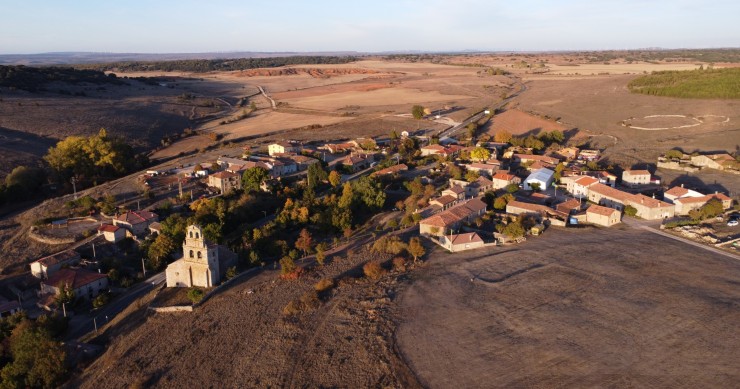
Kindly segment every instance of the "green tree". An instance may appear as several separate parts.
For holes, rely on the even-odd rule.
[[[512,194],[517,192],[519,189],[519,185],[514,183],[513,183],[506,186],[506,190],[507,192]]]
[[[341,183],[341,175],[340,173],[334,170],[329,173],[328,178],[330,185],[335,188],[339,186]]]
[[[463,173],[461,168],[456,165],[452,164],[450,164],[447,169],[448,175],[452,178],[457,180],[462,179]]]
[[[637,209],[634,207],[630,205],[626,205],[624,208],[624,214],[628,216],[632,216],[633,217],[637,215]]]
[[[524,236],[525,231],[521,223],[517,222],[511,222],[505,226],[503,230],[503,233],[508,236],[512,238],[516,238]]]
[[[422,256],[427,252],[423,246],[419,237],[413,237],[409,240],[407,251],[408,249],[409,254],[413,256],[416,263],[417,259]]]
[[[479,161],[486,161],[490,159],[491,154],[489,150],[485,148],[481,147],[477,147],[471,151],[470,154],[471,159]]]
[[[243,189],[247,192],[254,192],[259,191],[262,183],[269,177],[269,173],[266,169],[259,167],[254,167],[248,169],[244,171],[242,178],[242,185]]]
[[[380,183],[376,180],[368,176],[364,176],[357,181],[353,187],[353,190],[361,202],[370,210],[377,210],[383,207],[385,203],[386,195]]]
[[[665,153],[665,157],[671,159],[679,159],[683,157],[683,152],[679,151],[681,150],[671,149],[673,150],[669,150]]]
[[[67,284],[61,284],[56,287],[60,290],[56,298],[56,302],[60,305],[65,304],[70,304],[75,300],[76,296],[73,288]]]
[[[469,182],[475,182],[480,176],[480,175],[477,171],[473,170],[468,170],[465,175],[465,180]]]
[[[53,388],[59,385],[67,372],[65,365],[66,354],[61,344],[53,340],[49,331],[45,328],[35,325],[26,318],[12,331],[9,343],[9,354],[12,361],[5,365],[0,373],[3,388]]]
[[[412,114],[414,118],[418,120],[423,118],[424,116],[424,107],[420,105],[414,105],[412,108]]]
[[[195,304],[199,302],[203,299],[204,295],[204,291],[198,288],[192,288],[188,290],[187,295],[193,304]]]
[[[565,167],[564,163],[561,162],[557,164],[554,170],[554,180],[559,183],[562,177],[562,173]]]
[[[44,177],[45,176],[43,170],[36,168],[31,168],[24,166],[17,166],[5,177],[5,183],[7,187],[11,187],[16,186],[22,190],[26,195],[33,195],[33,191],[37,190],[43,183]]]
[[[320,163],[314,163],[309,166],[307,173],[307,183],[310,188],[314,188],[320,183],[328,179],[328,174],[323,168]]]

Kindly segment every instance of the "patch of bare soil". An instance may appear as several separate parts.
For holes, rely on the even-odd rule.
[[[425,387],[434,388],[461,387],[661,387],[668,388],[731,387],[740,380],[738,348],[740,344],[735,323],[740,320],[740,262],[652,234],[621,226],[609,229],[556,230],[512,248],[493,248],[454,254],[436,252],[427,267],[413,273],[410,286],[400,294],[401,323],[397,334],[400,350]]]
[[[145,386],[174,387],[418,387],[414,377],[394,351],[393,326],[395,291],[398,285],[397,274],[389,275],[377,282],[358,278],[362,263],[377,256],[359,249],[357,254],[332,258],[323,268],[309,272],[296,281],[279,280],[275,270],[266,270],[255,276],[241,280],[219,292],[192,313],[162,314],[149,313],[142,324],[115,335],[107,351],[69,385],[74,387],[93,388],[104,382],[106,387],[125,388],[134,383]],[[318,280],[327,278],[339,280],[338,286],[320,296],[321,302],[316,308],[307,308],[295,315],[285,315],[282,308],[313,289]]]

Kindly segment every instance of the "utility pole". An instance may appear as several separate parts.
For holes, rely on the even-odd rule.
[[[94,258],[96,258],[96,254],[94,241],[92,244],[92,249]]]
[[[94,326],[96,334],[98,333],[98,330],[96,320],[97,317],[95,317],[94,320]]]
[[[141,259],[142,263],[143,276],[145,279],[146,275],[146,271],[145,264],[143,256]]]
[[[74,199],[77,200],[76,187],[76,181],[75,177],[72,177],[71,180],[71,182],[73,186]]]
[[[181,177],[178,177],[179,193],[180,198],[184,197],[183,196],[182,179]]]

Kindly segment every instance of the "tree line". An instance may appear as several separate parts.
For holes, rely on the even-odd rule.
[[[164,61],[131,61],[84,65],[79,65],[78,68],[102,71],[175,71],[200,72],[244,70],[258,68],[269,68],[289,65],[312,64],[342,64],[356,61],[358,57],[350,56],[289,56],[287,57],[249,58],[225,59],[199,59]]]
[[[631,81],[627,86],[632,93],[638,93],[650,95],[686,98],[729,99],[740,99],[740,68],[724,68],[722,69],[701,69],[686,71],[661,71],[639,77]]]
[[[48,84],[54,82],[61,82],[74,85],[83,83],[88,84],[100,85],[104,84],[117,85],[128,85],[128,83],[114,74],[107,74],[102,71],[93,69],[77,69],[69,67],[29,67],[21,65],[15,66],[6,66],[0,65],[0,87],[5,87],[19,89],[31,92],[40,92],[47,91]],[[136,80],[151,84],[156,81],[143,77],[137,77]]]

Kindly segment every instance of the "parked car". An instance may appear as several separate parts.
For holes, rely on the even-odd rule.
[[[727,226],[734,227],[739,225],[740,223],[740,221],[737,219],[731,219],[727,221]]]

